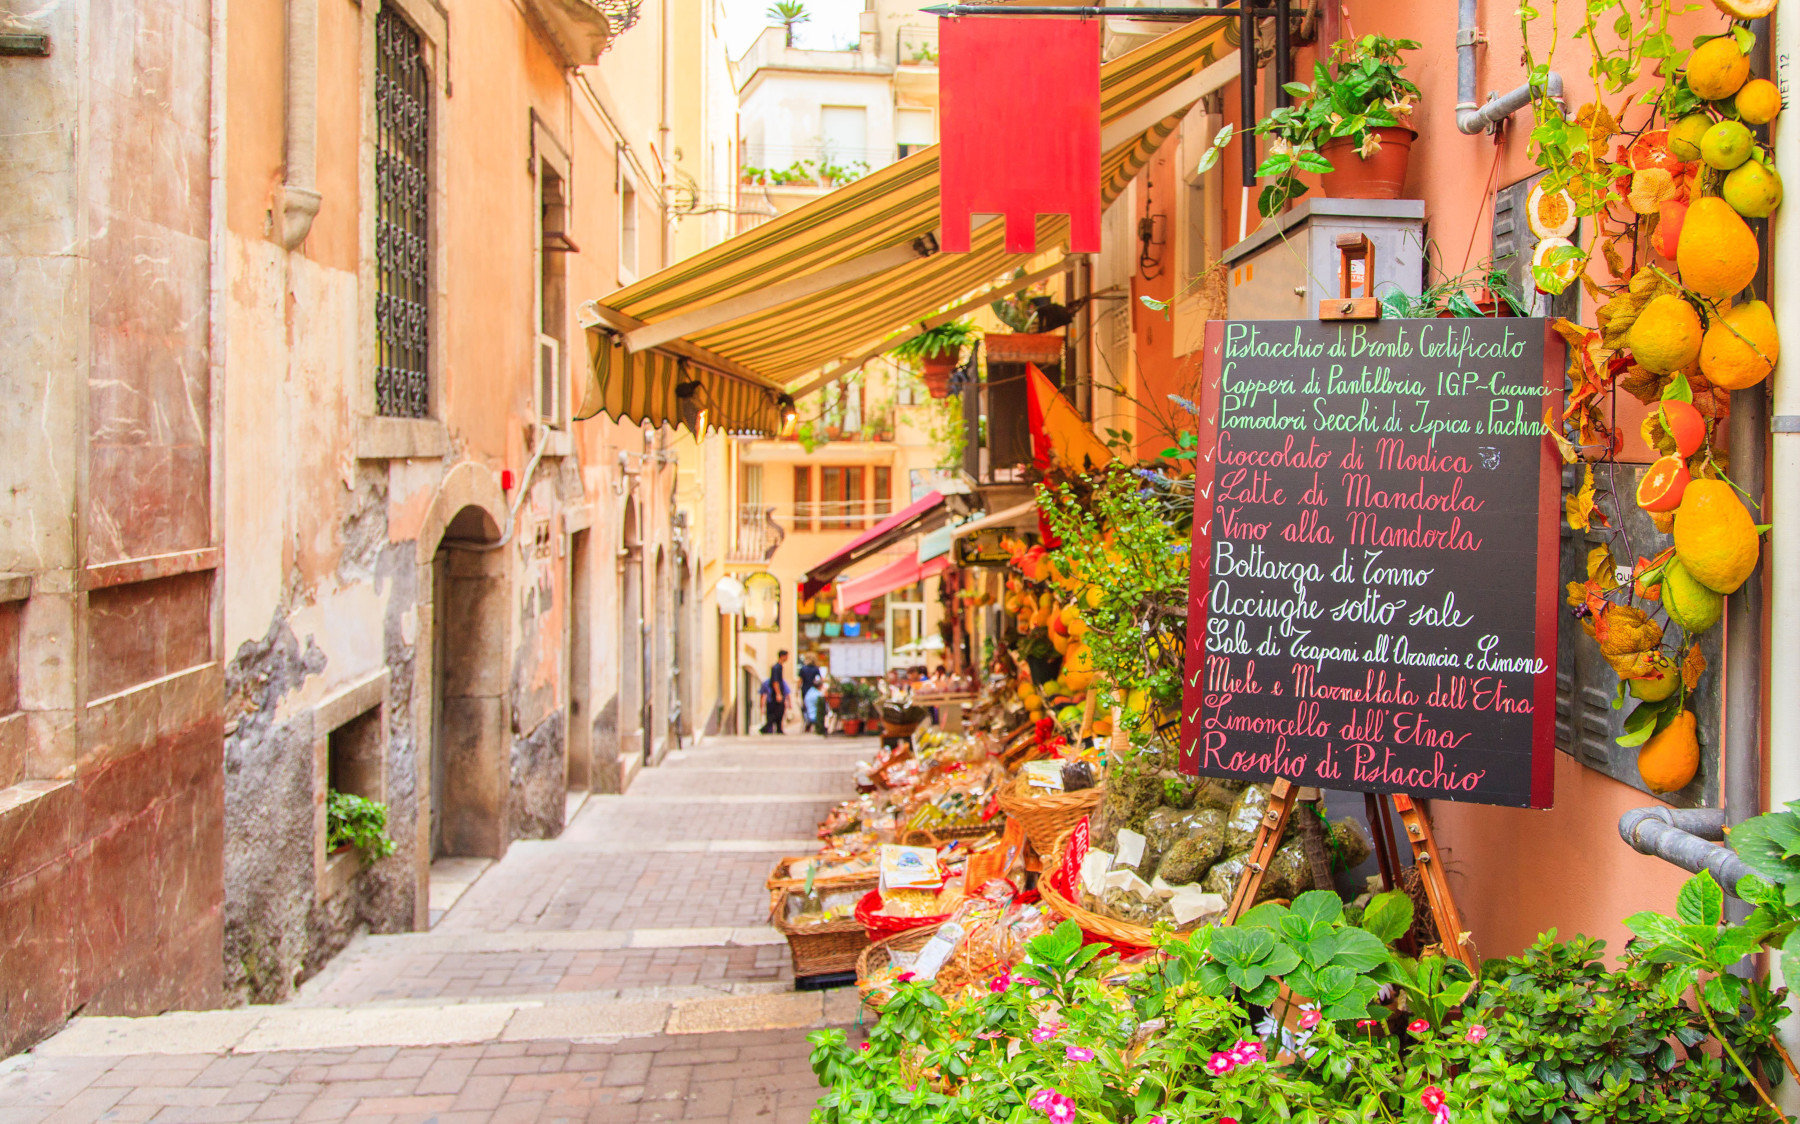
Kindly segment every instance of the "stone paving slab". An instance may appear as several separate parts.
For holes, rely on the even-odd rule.
[[[586,799],[559,840],[519,842],[491,867],[465,863],[458,896],[431,933],[359,937],[288,1005],[128,1019],[81,1018],[32,1052],[0,1063],[0,1124],[76,1121],[398,1121],[467,1124],[507,1121],[807,1121],[818,1095],[805,1036],[816,1026],[856,1026],[862,1014],[855,989],[795,993],[785,941],[767,923],[766,876],[777,858],[814,852],[816,820],[850,791],[853,766],[878,752],[877,742],[768,737],[708,741],[638,774],[638,795]]]
[[[13,1124],[109,1121],[434,1121],[439,1124],[511,1121],[533,1124],[586,1121],[700,1120],[805,1124],[819,1093],[808,1063],[808,1029],[797,1028],[625,1038],[608,1043],[546,1039],[466,1045],[395,1046],[299,1050],[219,1056],[209,1052],[142,1057],[57,1057],[31,1054],[0,1063],[0,1120]]]

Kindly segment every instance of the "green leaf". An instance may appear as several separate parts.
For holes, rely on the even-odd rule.
[[[1266,902],[1250,908],[1240,917],[1234,928],[1276,928],[1288,912],[1287,906],[1274,902]]]
[[[1676,912],[1682,922],[1692,925],[1717,926],[1723,919],[1723,891],[1709,871],[1702,871],[1685,882],[1678,894]]]
[[[1770,829],[1770,817],[1785,813],[1767,813],[1740,824],[1730,832],[1729,845],[1751,869],[1777,886],[1787,887],[1791,884],[1800,885],[1800,864],[1788,859],[1783,846],[1773,838]]]
[[[1158,300],[1146,295],[1140,295],[1138,299],[1146,307],[1155,311],[1161,311],[1166,310],[1169,306],[1169,302]]]
[[[1681,945],[1683,941],[1677,921],[1664,915],[1648,911],[1635,914],[1625,919],[1624,924],[1635,935],[1647,941],[1664,945]]]
[[[1309,925],[1314,927],[1328,925],[1342,916],[1342,901],[1334,891],[1313,890],[1303,893],[1293,901],[1289,908],[1292,915],[1305,920]]]
[[[1330,962],[1358,973],[1365,973],[1388,961],[1391,955],[1384,941],[1363,929],[1347,928],[1337,933],[1338,947]]]
[[[1693,399],[1692,389],[1684,372],[1677,371],[1669,384],[1662,392],[1661,399],[1665,401],[1670,400],[1677,400],[1691,403]]]

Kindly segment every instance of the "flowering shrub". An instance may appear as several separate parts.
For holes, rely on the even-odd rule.
[[[1712,1012],[1722,1038],[1669,987],[1671,967],[1628,953],[1626,967],[1610,972],[1598,962],[1599,941],[1543,939],[1522,957],[1489,962],[1478,981],[1442,959],[1409,961],[1388,943],[1411,924],[1411,906],[1399,895],[1377,897],[1354,925],[1331,894],[1307,894],[1288,907],[1259,906],[1236,925],[1169,940],[1151,961],[1131,970],[1085,946],[1072,922],[1035,940],[1003,988],[948,1005],[924,984],[904,983],[870,1030],[865,1048],[851,1048],[840,1029],[815,1032],[812,1065],[825,1089],[814,1124],[1005,1122],[1009,1124],[1252,1124],[1263,1121],[1407,1121],[1416,1124],[1767,1121],[1771,1115],[1738,1066],[1719,1059],[1721,1040],[1772,1081],[1781,1073],[1755,1046],[1763,1029],[1755,1010]],[[1296,996],[1300,979],[1336,998],[1318,1004]]]

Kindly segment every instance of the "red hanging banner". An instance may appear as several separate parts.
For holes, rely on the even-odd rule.
[[[1036,216],[1067,214],[1070,220],[1070,252],[1091,253],[1100,251],[1100,82],[1101,38],[1097,19],[940,18],[939,52],[941,248],[947,252],[968,252],[974,214],[1001,214],[1005,221],[1005,250],[1010,253],[1036,253]]]

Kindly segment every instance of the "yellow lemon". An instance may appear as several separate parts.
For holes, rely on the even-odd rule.
[[[1649,301],[1628,333],[1628,343],[1633,356],[1640,366],[1655,374],[1667,374],[1689,366],[1699,357],[1703,332],[1698,314],[1686,300],[1675,294],[1666,294]]]
[[[1680,161],[1689,162],[1700,159],[1700,141],[1713,122],[1706,113],[1694,112],[1680,119],[1670,130],[1668,141],[1670,150]]]
[[[1770,307],[1763,301],[1751,301],[1734,307],[1712,322],[1702,340],[1699,360],[1701,373],[1716,386],[1731,390],[1745,389],[1767,378],[1779,356],[1779,338]]]
[[[1731,35],[1723,35],[1703,43],[1690,54],[1687,65],[1687,77],[1689,86],[1697,96],[1709,100],[1717,100],[1732,96],[1745,84],[1749,77],[1749,62]]]
[[[1779,174],[1773,169],[1757,160],[1745,162],[1727,174],[1721,186],[1721,196],[1739,214],[1748,218],[1766,218],[1782,203],[1783,187]]]
[[[1691,480],[1677,509],[1673,534],[1677,561],[1703,586],[1722,594],[1734,593],[1744,582],[1758,561],[1760,549],[1754,522],[1729,483],[1714,479]]]
[[[1696,635],[1710,629],[1722,616],[1724,599],[1721,594],[1708,588],[1695,579],[1677,559],[1668,563],[1660,590],[1662,603],[1671,620],[1682,627],[1689,635]],[[1639,693],[1638,697],[1647,699],[1666,697],[1666,693],[1654,696]],[[1634,686],[1641,681],[1633,680]]]
[[[1730,171],[1745,163],[1755,150],[1755,140],[1748,127],[1739,121],[1721,120],[1708,128],[1700,143],[1701,158],[1708,166],[1723,171]]]
[[[1652,658],[1652,673],[1650,677],[1635,678],[1628,681],[1628,689],[1634,697],[1647,701],[1659,701],[1670,696],[1680,684],[1679,670],[1667,655],[1659,651]]]
[[[1676,262],[1684,284],[1702,295],[1716,300],[1739,293],[1753,279],[1760,260],[1760,251],[1754,234],[1745,222],[1722,198],[1706,196],[1694,200],[1688,209],[1677,248]]]
[[[1696,734],[1696,718],[1692,711],[1684,710],[1665,729],[1651,737],[1638,754],[1638,771],[1650,790],[1659,794],[1680,790],[1693,780],[1698,770],[1699,750]]]

